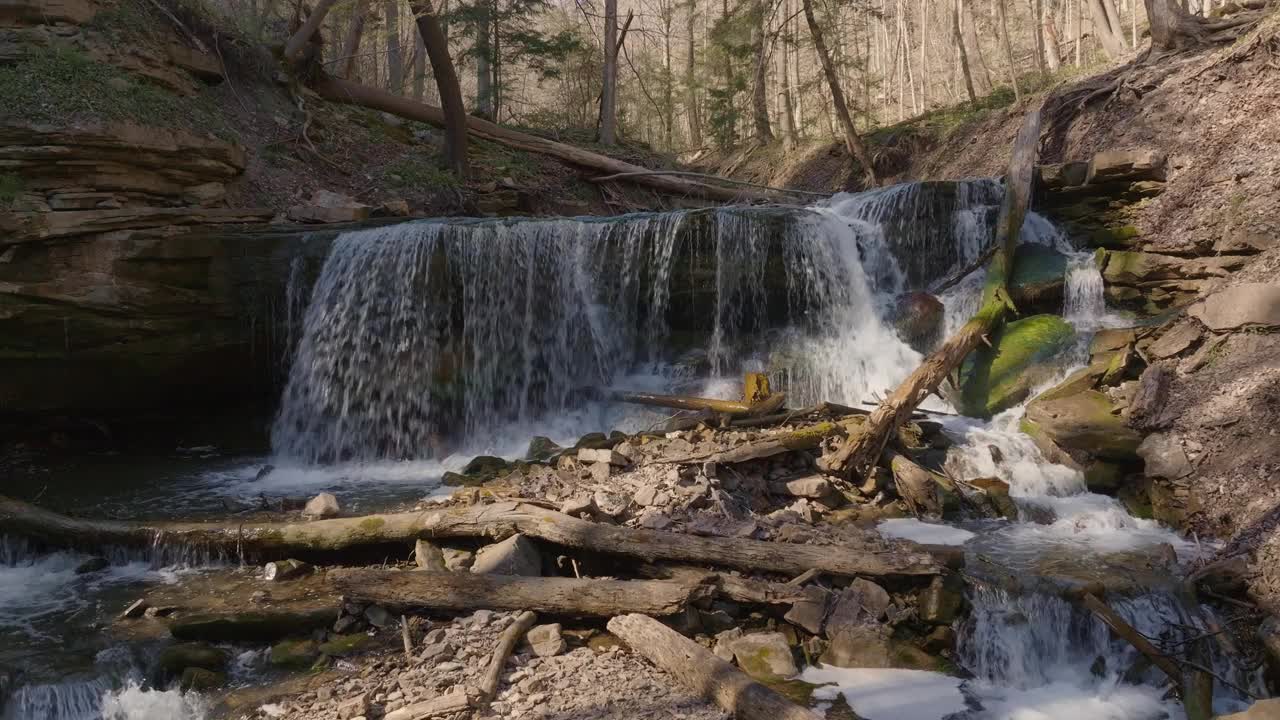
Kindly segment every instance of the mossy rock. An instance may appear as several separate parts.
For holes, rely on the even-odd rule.
[[[1026,423],[1064,449],[1081,451],[1093,457],[1123,463],[1134,463],[1138,461],[1137,448],[1143,438],[1128,426],[1124,419],[1114,411],[1113,403],[1106,394],[1093,390],[1087,390],[1078,393],[1035,398],[1027,407]]]
[[[1026,398],[1034,388],[1050,378],[1057,369],[1054,359],[1075,340],[1075,331],[1063,318],[1051,315],[1035,315],[1009,323],[997,334],[991,347],[982,347],[970,354],[961,366],[961,409],[965,414],[980,417],[989,417],[1015,406]]]
[[[226,684],[227,676],[223,673],[196,667],[190,667],[183,671],[180,680],[180,688],[185,691],[206,692],[222,687]]]
[[[283,640],[272,647],[270,653],[270,661],[272,665],[277,667],[296,670],[304,670],[310,668],[320,658],[321,654],[318,644],[314,641],[309,639]]]
[[[179,618],[170,624],[170,634],[178,640],[216,642],[252,642],[269,643],[294,635],[305,634],[315,629],[330,626],[333,621],[333,610],[327,607],[295,611],[285,610],[235,613],[228,615],[193,615]]]
[[[360,653],[373,645],[373,639],[367,635],[362,633],[330,636],[328,640],[318,646],[319,652],[325,656],[334,657],[345,657]]]
[[[1024,243],[1017,247],[1013,273],[1009,283],[1010,296],[1021,312],[1027,312],[1031,310],[1052,311],[1059,309],[1063,301],[1068,263],[1067,256],[1050,247],[1035,243]]]
[[[1103,494],[1114,494],[1120,489],[1124,474],[1122,467],[1116,463],[1099,460],[1089,464],[1084,471],[1086,485],[1091,492]]]
[[[202,642],[188,642],[168,646],[161,652],[158,662],[159,669],[168,676],[181,676],[187,668],[198,668],[219,673],[227,666],[230,657],[227,651]]]
[[[563,451],[563,448],[549,438],[544,436],[536,436],[531,439],[525,458],[530,461],[540,462],[549,460],[559,453]]]
[[[1140,233],[1134,225],[1120,225],[1098,228],[1094,229],[1088,236],[1088,244],[1093,247],[1104,248],[1130,248],[1139,244],[1140,238]]]
[[[470,476],[485,475],[491,476],[504,471],[509,467],[508,461],[500,457],[480,455],[472,458],[462,470],[462,474]]]

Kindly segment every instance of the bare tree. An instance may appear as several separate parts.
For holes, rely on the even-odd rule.
[[[358,53],[368,12],[369,0],[359,0],[354,10],[345,40],[337,70],[339,76],[350,79],[354,79],[353,72],[355,68],[355,60]]]
[[[617,60],[618,56],[617,37],[617,0],[605,0],[604,59],[601,101],[599,140],[602,144],[611,145],[616,144]]]
[[[414,39],[413,72],[412,85],[414,98],[421,101],[424,97],[425,87],[426,59],[425,45],[423,42],[421,34],[414,32]]]
[[[968,98],[971,103],[976,103],[977,97],[975,91],[969,60],[961,27],[961,16],[962,0],[954,0],[952,7],[952,21],[953,41],[956,47]]]
[[[446,143],[445,154],[449,167],[460,179],[469,177],[467,122],[467,115],[458,79],[439,18],[435,15],[429,0],[411,0],[411,6],[417,19],[416,24],[430,63],[440,98],[446,126]]]
[[[399,0],[385,0],[384,6],[387,52],[388,74],[388,88],[391,92],[400,93],[403,89],[403,74],[404,66],[399,27]]]
[[[1000,27],[1002,45],[1006,60],[1010,79],[1015,95],[1015,100],[1020,102],[1021,96],[1017,75],[1017,69],[1014,64],[1006,11],[1004,0],[994,0]]]
[[[1112,0],[1086,0],[1089,6],[1094,34],[1098,39],[1108,57],[1115,58],[1125,54],[1126,48],[1123,28],[1119,22],[1119,17]]]
[[[837,72],[823,38],[822,32],[814,14],[812,0],[802,0],[804,12],[818,57],[822,65],[832,97],[832,105],[843,129],[846,147],[852,157],[860,163],[866,176],[868,185],[875,186],[879,183],[870,154],[857,134],[845,100]]]
[[[684,80],[685,94],[685,112],[688,128],[690,145],[695,148],[700,148],[703,143],[701,117],[701,111],[698,96],[698,83],[695,76],[696,49],[695,44],[695,24],[697,17],[695,5],[697,0],[690,0],[687,7],[688,15],[687,54]]]
[[[760,144],[765,144],[773,140],[773,136],[768,111],[767,74],[768,67],[766,47],[767,25],[768,21],[763,0],[752,0],[750,16],[752,27],[753,72],[752,93],[751,101],[755,141]]]

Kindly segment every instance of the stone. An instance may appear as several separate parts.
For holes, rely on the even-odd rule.
[[[1145,463],[1144,474],[1148,477],[1175,480],[1188,476],[1193,472],[1193,468],[1185,452],[1175,436],[1169,433],[1155,433],[1146,437],[1137,448],[1137,453]]]
[[[511,464],[501,457],[480,455],[473,458],[465,465],[461,472],[463,476],[482,481],[486,481],[494,478],[504,473],[509,469]]]
[[[594,499],[588,495],[576,495],[563,502],[560,509],[561,513],[576,517],[584,513],[592,513],[595,509]]]
[[[895,308],[893,324],[900,338],[918,352],[924,353],[928,352],[941,341],[945,318],[945,306],[934,296],[925,292],[912,292],[899,297]]]
[[[567,644],[561,633],[561,625],[557,623],[534,626],[527,632],[525,640],[531,648],[534,655],[538,657],[552,657],[562,654],[567,648]]]
[[[445,562],[446,568],[451,571],[465,571],[472,567],[477,554],[469,550],[452,548],[443,548],[442,552]]]
[[[126,619],[135,619],[143,616],[145,612],[150,606],[148,602],[144,599],[139,599],[128,606],[121,614],[121,618]]]
[[[397,620],[392,613],[378,605],[371,605],[364,610],[363,615],[364,619],[371,625],[378,628],[384,628],[393,624]]]
[[[1071,325],[1061,318],[1053,315],[1033,315],[1006,324],[993,340],[991,347],[982,346],[966,358],[961,367],[961,410],[966,414],[987,418],[1024,401],[1034,388],[1048,380],[1058,371],[1060,353],[1074,341],[1075,333]]]
[[[226,195],[226,186],[220,182],[208,182],[189,187],[184,190],[182,196],[186,202],[197,205],[209,205],[223,200]]]
[[[778,632],[766,632],[746,635],[733,641],[730,646],[738,666],[749,675],[759,680],[787,679],[799,674],[792,653],[791,648],[783,634]]]
[[[1009,281],[1009,294],[1020,313],[1027,314],[1037,312],[1056,312],[1062,307],[1068,264],[1067,256],[1051,247],[1035,243],[1021,243],[1017,247],[1013,274]]]
[[[825,625],[825,632],[829,638],[846,627],[877,622],[883,617],[891,603],[890,595],[882,587],[866,579],[857,578],[836,597]]]
[[[588,448],[578,450],[577,456],[580,461],[585,464],[592,463],[604,463],[615,466],[624,467],[629,464],[629,460],[623,455],[615,450],[608,448],[600,448],[596,449]]]
[[[1136,331],[1130,327],[1122,329],[1103,329],[1096,332],[1090,342],[1089,353],[1093,355],[1109,351],[1119,350],[1133,343],[1136,338]]]
[[[1202,334],[1200,327],[1194,322],[1187,321],[1178,324],[1164,333],[1158,340],[1148,346],[1146,352],[1149,356],[1159,359],[1166,359],[1180,354],[1189,348],[1199,340]]]
[[[228,652],[207,643],[197,642],[170,645],[162,651],[157,661],[158,668],[168,676],[178,677],[188,668],[199,668],[215,672],[223,672],[231,659]]]
[[[1112,284],[1135,285],[1157,281],[1170,281],[1224,277],[1243,266],[1246,258],[1239,256],[1218,256],[1191,258],[1147,252],[1110,250],[1100,253],[1102,258],[1101,269],[1105,281]]]
[[[812,475],[805,477],[782,482],[775,485],[793,497],[814,499],[820,501],[829,499],[832,495],[838,493],[826,477],[819,475]]]
[[[418,658],[420,662],[429,663],[437,663],[449,660],[453,657],[456,650],[452,644],[443,642],[429,644],[424,646],[420,652]]]
[[[414,556],[417,567],[421,570],[436,572],[445,572],[449,569],[446,563],[444,554],[440,547],[424,539],[418,539],[415,543]]]
[[[588,466],[589,473],[592,480],[597,483],[604,483],[608,481],[612,473],[612,466],[606,462],[596,462]]]
[[[531,439],[524,459],[531,461],[546,461],[560,452],[564,449],[549,438],[544,436],[536,436]]]
[[[348,615],[344,614],[336,620],[332,627],[333,632],[338,634],[355,633],[359,632],[365,628],[366,624],[362,616]]]
[[[332,635],[324,642],[319,644],[318,649],[323,656],[340,658],[355,655],[372,645],[375,641],[369,635],[357,632],[353,634],[341,635]]]
[[[110,567],[111,563],[107,558],[99,556],[88,559],[75,568],[75,574],[80,575],[95,573]]]
[[[304,518],[313,520],[329,518],[338,516],[341,511],[339,503],[335,496],[329,493],[321,493],[307,502],[303,509],[302,514]]]
[[[624,495],[606,489],[596,490],[593,497],[594,505],[600,513],[611,518],[619,518],[628,510],[630,499]],[[608,463],[597,463],[594,467],[609,467]]]
[[[362,693],[338,703],[337,714],[338,720],[354,720],[359,717],[367,717],[370,713],[373,700],[369,693]]]
[[[1220,332],[1236,330],[1247,327],[1271,328],[1280,326],[1280,284],[1260,283],[1248,283],[1225,287],[1188,308],[1188,314],[1199,320],[1212,330]]]
[[[829,637],[829,645],[820,659],[823,664],[849,668],[887,668],[892,667],[890,655],[891,651],[887,630],[881,625],[848,625]]]
[[[928,587],[919,594],[917,612],[921,620],[932,625],[949,625],[957,618],[964,603],[964,582],[956,573],[949,573],[944,576],[935,576]]]
[[[1067,162],[1047,164],[1038,166],[1041,183],[1048,189],[1057,189],[1078,186],[1084,184],[1088,177],[1089,163],[1085,162]]]
[[[408,201],[404,199],[391,199],[383,202],[380,207],[381,213],[388,216],[403,217],[409,216],[411,212]]]
[[[204,692],[212,691],[226,684],[227,677],[224,673],[197,667],[188,667],[182,672],[179,683],[180,688],[185,691]]]
[[[1244,711],[1227,715],[1217,716],[1216,720],[1280,720],[1280,698],[1270,698],[1255,701]]]
[[[279,642],[272,646],[270,653],[270,663],[274,666],[287,669],[298,670],[305,670],[311,667],[321,656],[318,643],[310,639],[293,639]]]
[[[794,603],[784,616],[784,620],[802,628],[812,634],[817,635],[822,633],[823,625],[832,596],[832,593],[824,588],[814,585],[810,585],[805,587],[801,593],[801,598]]]
[[[522,534],[516,534],[504,541],[483,547],[478,552],[470,569],[471,573],[489,573],[502,575],[541,576],[542,561],[540,552],[534,542]]]
[[[287,212],[289,218],[299,222],[320,223],[339,223],[360,221],[370,218],[371,207],[358,202],[349,196],[321,189],[314,192],[306,203],[290,207]]]
[[[997,478],[976,478],[969,483],[982,491],[993,515],[1016,521],[1018,514],[1017,506],[1010,496],[1010,489],[1008,483]]]
[[[1086,184],[1123,180],[1129,181],[1144,180],[1163,180],[1166,157],[1163,153],[1152,149],[1138,149],[1136,150],[1110,150],[1097,153],[1090,160],[1086,180]]]
[[[650,485],[642,488],[633,495],[633,500],[639,507],[648,507],[654,505],[658,494],[658,490]]]
[[[1041,432],[1057,445],[1065,449],[1082,451],[1099,458],[1123,462],[1136,460],[1141,436],[1127,425],[1122,417],[1113,411],[1113,402],[1105,393],[1089,390],[1054,398],[1052,390],[1031,402],[1027,407],[1024,422],[1035,432]]]
[[[616,649],[624,647],[624,645],[620,639],[608,632],[596,634],[587,640],[587,647],[597,653],[609,652]]]

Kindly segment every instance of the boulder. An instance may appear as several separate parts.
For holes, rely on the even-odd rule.
[[[348,196],[322,189],[316,191],[304,204],[296,205],[289,208],[287,214],[289,218],[299,222],[318,223],[340,223],[361,221],[369,218],[372,208]]]
[[[1003,517],[1010,520],[1016,520],[1018,516],[1017,506],[1010,496],[1008,483],[997,478],[978,478],[968,482],[983,492],[990,514],[994,516]]]
[[[451,571],[461,571],[466,570],[472,567],[475,561],[476,553],[466,549],[448,548],[442,548],[441,552],[443,556],[446,568]]]
[[[765,681],[790,678],[799,673],[786,637],[781,632],[765,632],[746,635],[733,641],[730,646],[738,666],[749,675],[756,679]]]
[[[225,673],[197,667],[189,667],[182,671],[179,683],[180,688],[185,691],[204,692],[212,691],[226,684],[227,677]]]
[[[1035,243],[1024,243],[1017,246],[1014,270],[1009,282],[1010,296],[1021,313],[1038,312],[1056,312],[1062,308],[1068,263],[1067,256],[1048,246]]]
[[[1086,184],[1091,184],[1114,181],[1163,180],[1166,157],[1163,153],[1150,149],[1138,149],[1134,150],[1110,150],[1097,153],[1090,159],[1086,180]]]
[[[1009,323],[996,335],[991,347],[981,347],[966,358],[961,367],[961,410],[966,414],[981,417],[990,417],[1023,401],[1035,387],[1050,379],[1057,370],[1056,358],[1075,338],[1074,328],[1061,318],[1051,315],[1035,315]]]
[[[823,664],[849,668],[893,668],[888,630],[884,626],[867,624],[844,627],[829,638],[829,645],[820,659]]]
[[[418,539],[415,543],[414,555],[417,567],[421,570],[436,572],[444,572],[448,571],[444,554],[440,547],[424,539]]]
[[[1054,189],[1083,185],[1088,178],[1089,162],[1076,162],[1054,163],[1038,166],[1040,181],[1045,188]]]
[[[857,578],[836,597],[825,623],[825,632],[830,638],[847,627],[877,622],[883,617],[891,603],[888,593],[880,586],[866,579]]]
[[[824,588],[814,585],[809,585],[804,588],[799,599],[793,604],[784,617],[786,621],[802,628],[812,634],[817,635],[822,633],[824,623],[832,597],[832,593]]]
[[[222,672],[226,667],[230,659],[229,652],[202,642],[187,642],[168,646],[160,654],[157,665],[161,672],[171,677],[180,677],[186,668],[199,668],[215,672]]]
[[[1188,313],[1211,329],[1219,332],[1236,330],[1247,327],[1271,328],[1280,326],[1280,284],[1262,283],[1248,283],[1226,287],[1212,294],[1189,308]]]
[[[1137,448],[1137,453],[1145,462],[1145,473],[1148,477],[1175,480],[1188,476],[1193,472],[1193,468],[1182,446],[1174,435],[1167,433],[1156,433],[1146,437]]]
[[[314,640],[306,639],[297,639],[281,641],[272,646],[270,653],[270,663],[274,666],[287,669],[298,670],[304,670],[312,667],[321,655],[318,644]]]
[[[536,436],[531,439],[525,456],[526,460],[533,461],[544,461],[548,460],[563,450],[563,448],[549,438],[544,436]]]
[[[335,496],[329,493],[321,493],[307,502],[302,511],[302,517],[313,520],[329,518],[338,516],[342,510]]]
[[[567,644],[563,637],[561,624],[557,623],[534,626],[526,633],[525,640],[536,657],[550,657],[559,655],[566,650]]]
[[[1024,422],[1034,432],[1042,433],[1062,449],[1082,451],[1094,457],[1123,462],[1131,462],[1138,459],[1137,449],[1142,439],[1114,409],[1112,401],[1106,394],[1093,390],[1089,390],[1068,394],[1055,394],[1052,390],[1029,403]]]
[[[945,319],[945,305],[934,296],[925,292],[912,292],[899,297],[894,316],[894,326],[900,338],[916,351],[923,353],[929,352],[942,338]]]
[[[537,576],[541,575],[542,561],[540,552],[534,542],[522,534],[517,534],[501,542],[483,547],[478,552],[470,569],[471,573],[486,573],[502,575]]]
[[[597,463],[622,467],[629,464],[629,460],[620,453],[610,448],[583,448],[578,450],[577,454],[578,460],[584,464]]]
[[[1187,321],[1178,324],[1168,330],[1146,348],[1146,354],[1157,359],[1164,359],[1179,355],[1196,343],[1202,335],[1202,330],[1196,322]]]

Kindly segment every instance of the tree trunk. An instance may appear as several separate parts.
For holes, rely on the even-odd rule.
[[[404,64],[399,27],[399,5],[398,0],[385,0],[384,7],[387,49],[388,77],[387,89],[396,94],[401,94],[404,88],[403,77]]]
[[[957,50],[966,90],[970,103],[976,103],[977,97],[975,91],[970,65],[961,26],[961,10],[963,0],[954,0],[952,7],[952,19],[953,41]]]
[[[483,0],[476,6],[483,8],[477,21],[476,34],[475,58],[476,64],[475,74],[476,86],[476,94],[474,114],[479,117],[496,122],[493,112],[493,94],[491,60],[492,52],[489,4],[487,0]]]
[[[773,137],[768,110],[767,75],[767,18],[763,0],[754,0],[751,7],[753,60],[752,109],[755,141],[759,144],[766,144],[772,141]]]
[[[414,46],[413,81],[412,85],[414,98],[419,101],[423,101],[425,92],[426,54],[425,45],[422,39],[421,33],[414,32],[414,37],[415,41]]]
[[[915,409],[982,340],[997,327],[1010,307],[1006,284],[1013,268],[1014,252],[1023,220],[1029,204],[1039,140],[1040,110],[1029,113],[1015,141],[1006,182],[1006,189],[998,220],[994,242],[997,249],[989,270],[981,308],[958,332],[949,338],[914,371],[867,418],[860,432],[850,434],[834,453],[821,459],[818,465],[828,472],[850,478],[854,476],[867,477],[883,452],[888,438],[897,428],[908,420]]]
[[[441,103],[440,120],[434,124],[443,124],[446,131],[445,154],[449,168],[462,180],[466,180],[470,174],[468,158],[468,118],[462,96],[461,89],[439,18],[434,13],[430,0],[411,0],[411,7],[417,19],[416,24],[430,63]]]
[[[662,6],[663,47],[663,119],[664,149],[669,152],[673,150],[674,111],[674,75],[672,61],[672,51],[671,38],[674,13],[674,7],[668,4]]]
[[[687,396],[665,395],[637,392],[616,391],[608,395],[608,399],[619,402],[694,411],[709,410],[719,414],[734,416],[762,415],[778,410],[785,401],[785,393],[776,393],[764,401],[758,403]]]
[[[298,58],[322,23],[329,10],[334,6],[336,0],[321,0],[307,18],[287,41],[283,50],[283,57],[286,62],[292,62]]]
[[[685,112],[689,135],[690,145],[694,148],[701,148],[703,144],[701,120],[697,89],[698,84],[695,75],[695,65],[696,55],[694,27],[696,16],[693,12],[693,2],[689,6],[689,31],[687,45],[687,53],[684,82],[685,90]]]
[[[812,0],[802,0],[804,14],[831,93],[835,112],[843,129],[846,149],[861,165],[869,186],[874,187],[879,184],[872,159],[864,144],[857,134],[831,56],[826,47],[821,30],[814,13]]]
[[[339,569],[328,572],[327,577],[345,597],[401,608],[421,608],[451,610],[518,610],[525,609],[561,615],[607,617],[631,612],[657,616],[669,616],[683,611],[690,603],[711,598],[715,587],[710,584],[661,580],[611,580],[552,577],[519,577],[461,572],[455,573],[409,572],[372,569]]]
[[[1149,19],[1152,41],[1152,49],[1160,51],[1175,51],[1194,47],[1205,43],[1208,33],[1199,20],[1191,15],[1174,0],[1144,0],[1144,5]]]
[[[1045,42],[1045,51],[1049,69],[1054,72],[1060,69],[1062,63],[1062,59],[1060,51],[1060,41],[1056,26],[1051,13],[1045,16],[1043,30]]]
[[[976,25],[976,20],[970,7],[965,5],[963,0],[959,0],[961,4],[961,13],[962,29],[967,47],[972,51],[973,57],[976,61],[975,66],[983,72],[980,76],[984,82],[976,84],[979,94],[989,93],[994,87],[994,79],[981,48],[981,44]]]
[[[608,622],[608,630],[645,658],[693,691],[710,700],[737,720],[821,720],[817,714],[792,702],[784,696],[754,681],[747,675],[694,641],[687,638],[652,618],[642,615],[631,614],[616,617]]]
[[[1034,60],[1037,71],[1042,75],[1046,73],[1046,56],[1043,29],[1045,15],[1043,5],[1043,0],[1032,0],[1032,7],[1033,15],[1031,27],[1031,32],[1034,42]]]
[[[617,60],[618,56],[617,37],[617,0],[605,0],[604,56],[599,137],[599,141],[605,145],[614,145],[617,139],[616,126],[617,82]]]
[[[1111,0],[1084,0],[1088,3],[1094,32],[1108,57],[1114,59],[1124,54],[1126,50],[1123,35],[1123,28],[1113,25],[1110,18],[1115,15],[1114,5],[1109,11],[1107,6],[1111,6]],[[1170,0],[1159,0],[1167,3]]]
[[[1017,74],[1017,69],[1014,64],[1008,27],[1006,11],[1005,0],[994,0],[1000,26],[1002,45],[1008,69],[1010,79],[1015,96],[1015,101],[1020,102],[1021,97]]]
[[[341,77],[354,80],[353,73],[355,60],[358,53],[367,16],[369,0],[359,0],[355,8],[351,22],[343,46],[342,55],[336,70],[336,74]]]
[[[780,82],[779,99],[784,147],[788,149],[795,149],[798,144],[798,138],[796,130],[796,120],[793,105],[790,78],[789,59],[790,51],[784,41],[779,54],[780,66],[778,75]]]

